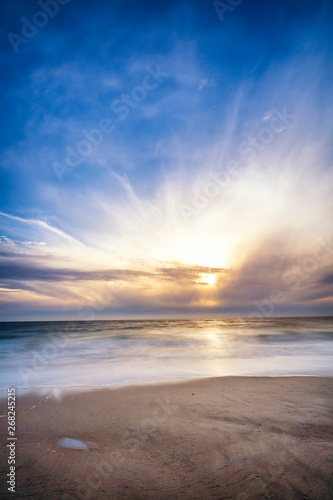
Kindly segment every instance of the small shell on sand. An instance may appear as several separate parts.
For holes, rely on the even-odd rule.
[[[59,446],[67,448],[77,449],[88,450],[89,452],[89,447],[82,441],[76,439],[65,437],[64,438],[58,439],[57,444]]]

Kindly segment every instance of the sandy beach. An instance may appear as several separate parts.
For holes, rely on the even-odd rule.
[[[1,473],[0,498],[69,499],[107,499],[111,498],[162,499],[281,499],[311,498],[320,500],[332,498],[333,484],[333,378],[299,377],[270,378],[224,377],[177,382],[140,384],[118,388],[105,388],[76,393],[68,391],[59,398],[49,393],[24,396],[18,391],[17,405],[16,495],[7,491],[6,478],[8,471],[6,444],[7,428],[6,418],[1,418]],[[82,441],[89,449],[74,449],[61,446],[61,439],[66,437]],[[6,402],[1,402],[1,416],[6,413]]]

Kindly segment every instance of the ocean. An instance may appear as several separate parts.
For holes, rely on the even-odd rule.
[[[333,376],[333,317],[311,317],[305,318],[227,319],[98,321],[42,322],[0,322],[0,389],[14,388],[69,387],[83,387],[117,385],[136,382],[219,376],[277,376],[300,375]]]

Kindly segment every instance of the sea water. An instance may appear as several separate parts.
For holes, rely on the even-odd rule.
[[[22,322],[0,323],[0,388],[75,387],[107,386],[135,382],[232,375],[271,376],[306,375],[333,376],[333,317],[313,317],[306,318],[228,319],[175,320],[35,322]]]

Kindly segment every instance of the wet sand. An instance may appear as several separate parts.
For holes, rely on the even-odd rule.
[[[6,475],[9,471],[6,446],[7,430],[6,418],[0,418],[1,453],[0,457],[1,469],[0,498],[69,499],[230,499],[333,499],[333,378],[299,377],[270,378],[224,377],[188,381],[135,385],[119,388],[105,388],[76,393],[67,392],[59,399],[49,391],[47,396],[36,395],[24,396],[19,390],[17,400],[16,494],[7,491]],[[83,441],[89,449],[74,449],[61,447],[57,442],[65,437]],[[0,415],[6,414],[6,403],[0,402]]]

